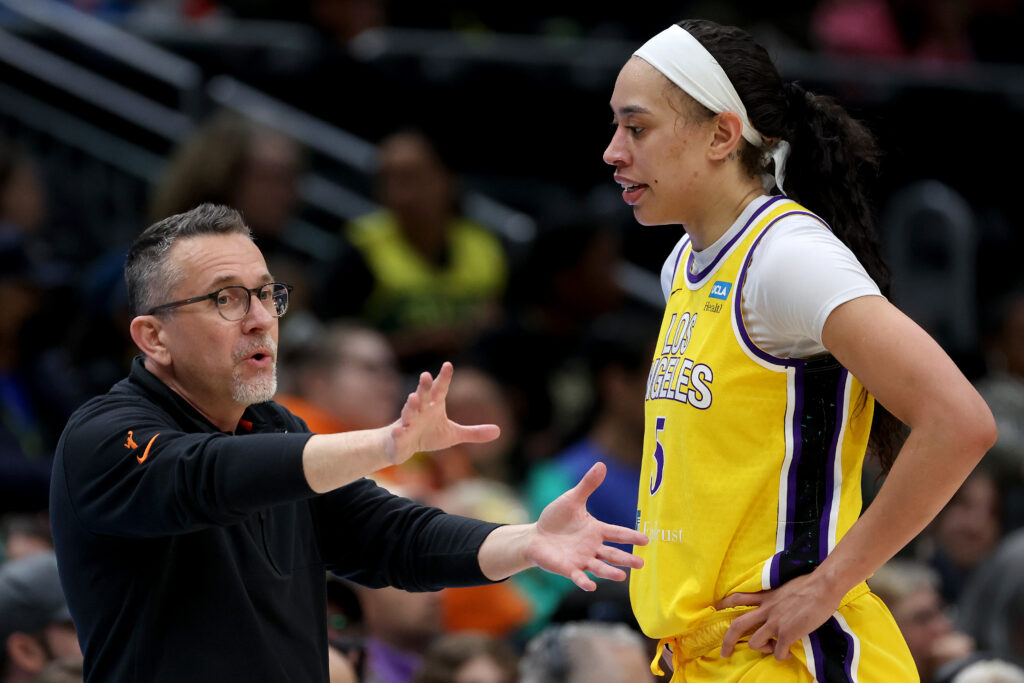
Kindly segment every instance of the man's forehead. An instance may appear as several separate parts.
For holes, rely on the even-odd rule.
[[[252,240],[245,235],[238,233],[225,234],[200,235],[183,239],[176,243],[169,254],[169,258],[185,276],[187,280],[208,285],[240,283],[252,280],[264,282],[271,279],[264,257]]]

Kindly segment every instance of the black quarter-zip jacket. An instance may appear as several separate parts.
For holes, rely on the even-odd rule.
[[[129,377],[79,408],[70,419],[57,447],[51,483],[51,522],[63,587],[85,656],[85,682],[327,682],[326,570],[372,587],[390,585],[415,592],[488,583],[478,567],[477,552],[484,539],[497,525],[452,515],[394,496],[365,478],[322,496],[314,493],[305,481],[300,455],[310,435],[303,421],[272,401],[247,408],[236,434],[221,432],[187,402],[145,369],[140,357],[135,359]]]

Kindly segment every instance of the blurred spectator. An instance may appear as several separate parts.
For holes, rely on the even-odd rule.
[[[302,338],[283,343],[282,383],[287,385],[289,393],[276,395],[275,400],[303,419],[314,433],[326,433],[382,427],[393,422],[402,399],[400,378],[394,354],[386,338],[380,333],[361,324],[346,322],[336,322],[323,328],[316,324],[302,333]]]
[[[339,656],[344,657],[357,680],[361,678],[365,665],[365,652],[364,648],[365,626],[363,622],[362,612],[354,585],[327,572],[327,624],[329,648],[329,670],[342,669],[334,660]]]
[[[605,482],[588,500],[588,512],[601,521],[626,526],[635,525],[644,429],[643,395],[653,353],[652,341],[657,335],[659,321],[640,312],[622,310],[602,317],[592,327],[583,346],[588,368],[596,388],[596,403],[593,416],[584,436],[550,459],[535,463],[527,476],[524,492],[533,517],[566,488],[575,485],[595,462],[604,462],[607,467]],[[634,622],[627,592],[609,582],[599,582],[599,589],[590,593],[574,592],[572,583],[554,574],[536,575],[529,587],[537,617],[534,627],[550,620],[559,621],[578,619]],[[620,547],[631,553],[632,547]]]
[[[930,683],[1024,683],[1024,670],[1018,665],[995,658],[983,653],[978,653],[959,661],[950,663],[941,669]]]
[[[513,273],[505,319],[482,336],[469,353],[470,361],[494,375],[510,395],[516,419],[522,430],[523,465],[554,455],[580,426],[592,404],[593,389],[589,373],[579,353],[581,339],[592,320],[618,307],[623,295],[617,283],[617,268],[621,252],[619,237],[613,228],[599,220],[577,219],[549,223],[539,233],[526,256]]]
[[[894,558],[881,567],[867,582],[871,590],[883,600],[889,608],[906,641],[919,672],[922,681],[930,681],[938,670],[949,662],[962,659],[974,651],[974,641],[965,634],[954,630],[952,621],[947,614],[947,607],[938,592],[939,576],[933,569],[921,563]]]
[[[176,150],[162,179],[154,189],[150,210],[151,222],[187,211],[205,202],[228,205],[241,212],[267,262],[270,271],[278,281],[295,285],[289,304],[292,313],[305,309],[317,276],[317,258],[324,255],[312,253],[295,239],[289,227],[298,207],[298,183],[304,166],[303,151],[293,140],[281,133],[233,112],[225,110],[215,114]]]
[[[340,44],[346,44],[365,30],[382,27],[387,23],[385,0],[309,0],[309,11],[314,24],[329,35]]]
[[[650,658],[644,639],[637,632],[622,624],[570,622],[548,627],[528,643],[520,663],[521,683],[638,683],[655,680],[649,666]]]
[[[1017,530],[1007,535],[992,554],[974,573],[965,587],[959,603],[958,625],[975,639],[979,648],[992,656],[1024,663],[1024,554],[1024,530]]]
[[[493,318],[496,306],[506,284],[506,257],[500,240],[489,231],[461,214],[456,180],[431,141],[418,132],[398,132],[384,139],[379,150],[376,189],[382,209],[354,221],[345,229],[347,243],[314,304],[317,315],[326,320],[344,316],[360,316],[390,337],[405,372],[417,372],[435,368],[455,355]]]
[[[999,434],[997,443],[986,456],[986,460],[995,466],[1000,476],[1018,486],[1024,483],[1024,280],[1018,284],[995,306],[988,332],[986,354],[988,372],[977,384],[977,388],[990,407],[995,418]]]
[[[519,524],[529,522],[531,518],[517,490],[510,484],[509,465],[515,453],[518,429],[502,388],[493,377],[473,366],[462,366],[453,378],[446,401],[448,417],[459,424],[497,424],[501,429],[501,436],[493,442],[482,444],[464,444],[434,452],[418,454],[402,465],[379,472],[375,476],[388,485],[396,485],[406,494],[451,513],[503,524]],[[527,588],[535,579],[534,574],[548,575],[538,568],[511,577],[508,581],[481,586],[448,588],[441,591],[442,626],[445,632],[474,631],[498,637],[510,637],[532,618],[534,611]]]
[[[32,679],[32,683],[82,683],[84,675],[83,668],[83,661],[81,657],[63,657],[50,662]]]
[[[652,341],[657,335],[659,319],[638,313],[622,311],[602,318],[593,327],[584,346],[597,391],[596,413],[584,437],[551,459],[533,466],[527,484],[528,499],[534,515],[567,488],[572,486],[598,461],[604,462],[608,469],[604,484],[588,501],[588,511],[601,521],[626,526],[634,526],[644,431],[643,394],[653,355]]]
[[[448,588],[441,591],[442,626],[445,632],[473,631],[496,637],[513,638],[536,614],[530,587],[542,577],[552,576],[542,570],[534,568],[511,577],[508,581],[480,586]],[[451,482],[435,492],[429,501],[449,513],[472,517],[503,524],[518,524],[531,521],[526,508],[514,488],[499,480],[477,475]],[[449,410],[450,418],[458,420]],[[444,450],[433,455],[444,455]],[[452,385],[455,390],[456,375]]]
[[[26,148],[15,141],[0,137],[0,237],[17,236],[23,243],[38,245],[37,237],[47,215],[47,195],[37,164]],[[42,255],[32,254],[37,257]]]
[[[36,553],[53,551],[53,542],[46,513],[40,512],[35,514],[21,514],[11,513],[0,518],[0,544],[3,560],[10,561],[23,558]]]
[[[357,683],[358,679],[356,672],[351,662],[347,659],[345,655],[332,646],[328,646],[328,661],[329,683]]]
[[[941,580],[939,592],[947,603],[954,604],[958,601],[963,587],[976,567],[995,549],[1003,533],[1001,493],[995,475],[983,464],[971,473],[956,493],[916,542],[916,555],[937,570]]]
[[[218,3],[214,0],[60,0],[79,10],[107,20],[121,20],[127,18],[138,20],[142,19],[150,23],[165,23],[177,20],[197,21],[213,17],[218,13]]]
[[[812,22],[812,32],[816,42],[823,51],[835,54],[892,58],[906,57],[938,63],[973,62],[975,56],[970,29],[972,3],[966,0],[826,0],[817,7]]]
[[[419,453],[400,467],[387,469],[378,473],[380,479],[398,484],[406,493],[426,502],[446,509],[460,498],[468,503],[477,489],[469,488],[458,494],[450,490],[461,483],[480,482],[497,485],[491,493],[503,492],[499,495],[492,495],[489,509],[483,507],[474,513],[464,512],[459,514],[479,515],[490,521],[517,523],[524,521],[527,515],[517,493],[510,488],[514,479],[514,471],[518,466],[518,425],[503,387],[488,373],[471,365],[461,364],[459,371],[453,378],[447,398],[447,410],[449,418],[460,424],[497,424],[502,432],[497,440],[482,444],[464,444],[431,453]]]
[[[0,673],[0,683],[27,683],[51,661],[64,657],[81,658],[81,652],[59,579],[55,555],[51,552],[36,554],[0,565]]]
[[[47,507],[49,475],[54,447],[65,422],[78,401],[74,374],[51,373],[43,360],[45,350],[60,346],[63,327],[55,322],[75,307],[73,300],[60,286],[64,284],[63,276],[58,270],[36,260],[29,254],[20,238],[9,234],[0,236],[0,301],[4,301],[4,313],[0,317],[0,513],[10,511],[38,511]],[[50,309],[59,305],[59,311]]]
[[[1024,54],[1017,36],[1024,21],[1024,11],[1020,2],[1012,0],[824,0],[816,7],[811,20],[811,39],[821,51],[834,54],[888,58],[909,58],[937,64],[958,63],[975,61],[1010,62],[1020,61]]]
[[[442,632],[441,623],[440,594],[436,592],[408,592],[392,587],[374,589],[361,586],[356,586],[367,634],[365,642],[366,658],[363,682],[368,683],[411,683],[431,643]]]
[[[506,640],[481,634],[463,633],[445,635],[436,640],[427,652],[420,670],[414,678],[414,683],[518,683],[518,657]]]

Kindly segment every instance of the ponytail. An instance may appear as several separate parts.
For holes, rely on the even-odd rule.
[[[880,253],[879,241],[866,188],[867,176],[877,171],[879,153],[874,137],[861,123],[855,120],[832,98],[807,92],[797,82],[783,85],[790,129],[785,137],[791,144],[785,183],[787,194],[823,218],[840,240],[850,248],[885,296],[890,294],[891,274]]]
[[[833,232],[854,254],[885,296],[890,296],[891,273],[882,256],[866,185],[878,168],[879,151],[873,136],[865,126],[851,117],[834,98],[810,93],[797,83],[784,84],[766,51],[746,31],[705,20],[686,20],[678,24],[703,45],[720,64],[742,100],[751,124],[765,138],[786,140],[791,146],[784,183],[786,194],[818,215],[830,226]],[[879,460],[884,471],[888,472],[907,432],[904,425],[881,406],[877,404],[872,425],[870,450]],[[772,163],[763,151],[744,142],[741,159],[753,178],[774,170],[765,166]]]

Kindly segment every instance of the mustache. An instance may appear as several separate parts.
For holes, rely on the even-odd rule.
[[[277,354],[277,345],[269,335],[265,335],[260,337],[253,339],[242,348],[234,351],[233,358],[234,362],[239,362],[248,358],[253,354],[259,351],[264,351],[268,352],[272,359],[276,362]]]

